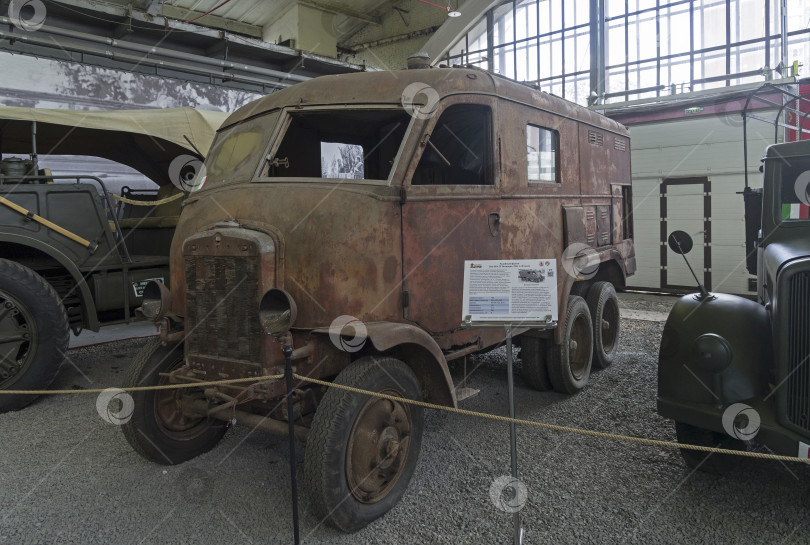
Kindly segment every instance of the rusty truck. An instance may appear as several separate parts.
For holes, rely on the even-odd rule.
[[[336,384],[454,407],[457,397],[448,362],[498,346],[504,339],[504,330],[461,327],[463,261],[526,258],[558,259],[559,320],[556,329],[515,328],[524,378],[532,387],[574,393],[586,385],[592,365],[609,366],[617,351],[620,315],[615,292],[635,270],[631,208],[630,141],[624,126],[570,102],[478,69],[436,68],[319,77],[270,95],[239,109],[223,125],[179,219],[171,251],[171,289],[156,281],[145,288],[142,312],[160,326],[160,337],[147,344],[129,369],[127,384],[140,386],[257,377],[255,383],[135,392],[133,417],[123,428],[126,438],[137,452],[157,463],[176,464],[214,448],[232,420],[285,436],[292,418],[296,438],[306,441],[305,479],[316,515],[342,531],[355,531],[390,510],[401,497],[415,469],[422,439],[423,408],[301,381],[295,385],[293,411],[286,410],[284,380],[260,380],[284,370],[283,346],[290,347],[296,373]]]

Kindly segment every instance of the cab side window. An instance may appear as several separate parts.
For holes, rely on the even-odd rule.
[[[491,120],[491,112],[488,106],[472,104],[458,104],[449,107],[442,113],[432,132],[424,140],[422,155],[412,179],[412,185],[493,185],[492,169]]]
[[[559,135],[557,131],[533,125],[527,125],[527,145],[528,179],[529,183],[538,182],[548,182],[552,183],[559,182],[558,165]]]

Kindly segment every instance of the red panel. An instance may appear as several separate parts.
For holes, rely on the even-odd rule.
[[[802,128],[810,131],[810,108],[810,102],[804,101],[799,101],[799,109],[802,113],[800,117],[804,117],[804,114],[809,114],[804,119],[803,126]],[[801,135],[796,134],[800,131],[790,130],[788,133],[788,141],[805,140],[810,140],[810,133],[801,133]],[[799,95],[805,97],[810,97],[810,84],[803,84],[799,86]],[[788,124],[793,125],[798,124],[800,121],[795,113],[788,113]]]

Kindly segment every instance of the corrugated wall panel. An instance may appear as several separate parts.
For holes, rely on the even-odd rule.
[[[744,267],[745,249],[743,197],[737,194],[744,186],[743,129],[739,113],[726,116],[699,117],[630,126],[634,191],[635,242],[638,269],[636,275],[628,280],[631,287],[660,289],[660,245],[660,183],[663,178],[707,176],[711,183],[711,226],[712,286],[713,290],[750,295],[747,282],[750,277]],[[750,186],[761,187],[760,160],[766,147],[773,143],[773,127],[752,121],[749,125],[748,157]],[[669,198],[668,215],[673,219],[689,216],[689,212],[677,210],[679,199]],[[680,190],[690,194],[702,192],[698,185]],[[696,221],[690,232],[701,233],[705,227]]]

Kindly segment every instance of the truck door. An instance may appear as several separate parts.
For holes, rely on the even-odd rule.
[[[694,242],[694,248],[688,256],[690,264],[707,289],[711,289],[711,212],[710,181],[705,177],[663,179],[661,186],[660,208],[661,218],[661,287],[671,289],[695,289],[694,280],[682,257],[674,253],[666,243],[668,234],[676,230],[682,230],[690,234]]]
[[[403,236],[404,317],[437,336],[448,334],[438,342],[444,349],[460,341],[449,333],[459,328],[461,319],[464,260],[498,259],[500,255],[500,210],[498,164],[493,126],[494,107],[489,97],[455,97],[442,102],[434,115],[425,124],[404,181]]]

